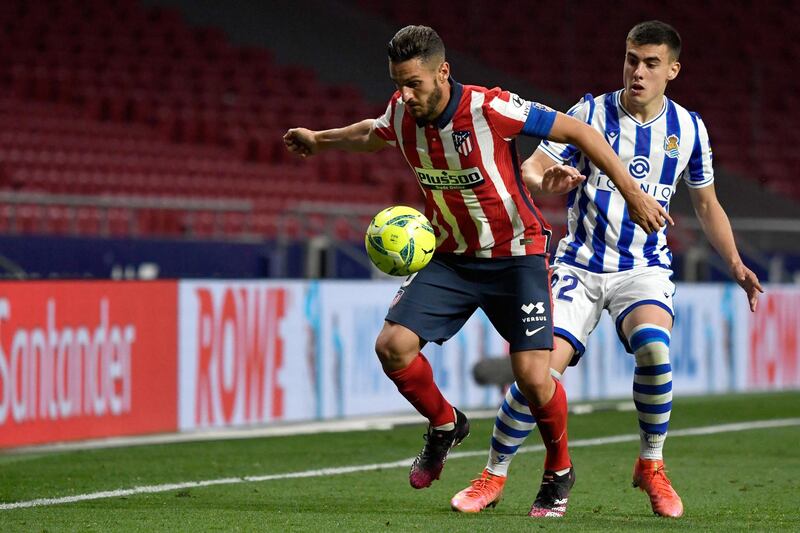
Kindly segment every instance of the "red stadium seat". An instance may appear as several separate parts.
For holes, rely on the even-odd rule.
[[[278,65],[268,49],[233,46],[219,28],[191,28],[174,8],[144,8],[137,0],[46,2],[11,0],[0,5],[0,45],[15,52],[0,59],[0,189],[68,194],[250,199],[256,203],[252,216],[236,213],[215,214],[158,210],[133,214],[124,209],[50,208],[37,215],[33,208],[18,220],[24,230],[63,233],[74,226],[82,234],[137,235],[191,235],[212,238],[250,232],[268,236],[305,231],[295,218],[280,229],[278,215],[299,201],[387,204],[397,202],[419,205],[422,196],[403,159],[393,150],[371,156],[328,154],[303,162],[286,152],[281,137],[286,128],[305,123],[328,127],[383,113],[383,104],[367,102],[355,86],[323,84],[308,67]],[[447,41],[478,58],[576,101],[592,82],[600,85],[594,92],[617,86],[618,57],[595,52],[620,46],[617,39],[575,39],[573,33],[588,32],[596,22],[587,16],[591,2],[580,0],[568,7],[554,0],[531,4],[528,15],[545,19],[568,10],[574,17],[572,33],[545,25],[533,34],[515,6],[467,0],[458,19],[440,5],[362,2],[366,8],[408,21],[423,19],[438,27]],[[746,168],[742,146],[754,140],[744,134],[756,116],[730,117],[729,106],[712,107],[707,119],[716,123],[711,135],[720,159]],[[735,72],[717,72],[710,56],[695,66],[731,82],[726,101],[744,109],[753,102],[751,89],[734,81],[749,74],[745,66]],[[759,57],[758,50],[777,45],[770,33],[754,29],[754,37],[741,44],[731,39],[723,41],[744,57]],[[789,92],[779,103],[764,104],[770,120],[783,120],[799,107],[795,93]],[[477,23],[490,15],[498,22],[468,40],[459,38],[464,21]],[[669,11],[691,24],[691,8],[675,4]],[[589,54],[596,59],[565,70],[565,63]],[[344,223],[332,223],[329,228],[341,237],[351,232]],[[624,30],[625,21],[609,20],[610,31]],[[726,39],[724,31],[708,28],[715,38]],[[324,231],[329,221],[316,220],[317,231]],[[764,80],[780,81],[765,67]],[[798,47],[785,43],[786,59]],[[630,10],[641,9],[636,2],[625,1]],[[789,170],[775,167],[768,172],[776,175]],[[732,12],[721,2],[718,8],[726,13]]]
[[[479,0],[466,0],[459,4],[459,16],[455,18],[449,5],[433,3],[411,6],[388,1],[353,0],[359,7],[402,24],[423,20],[437,29],[448,45],[519,77],[571,104],[586,92],[598,94],[619,88],[622,62],[621,39],[633,24],[641,20],[660,19],[672,22],[681,32],[687,57],[680,77],[670,86],[669,95],[693,109],[700,104],[709,109],[717,103],[717,109],[701,113],[708,123],[715,149],[723,161],[733,161],[738,153],[747,152],[759,133],[772,136],[776,130],[791,135],[797,131],[787,119],[798,115],[798,82],[786,72],[786,65],[796,63],[800,53],[800,43],[786,37],[800,21],[800,9],[796,2],[740,3],[711,0],[700,3],[672,3],[625,0],[614,7],[614,16],[607,16],[607,6],[587,0],[574,0],[570,2],[537,2],[525,5],[524,14],[516,3],[488,4]],[[569,18],[568,29],[558,24],[535,24],[536,31],[530,31],[532,20],[560,20]],[[464,27],[481,27],[481,32],[470,32],[470,39],[463,39]],[[737,59],[723,62],[718,59],[720,54]],[[603,19],[602,31],[598,31],[597,18]],[[483,22],[489,17],[493,22],[488,26]],[[709,25],[709,16],[716,22]]]

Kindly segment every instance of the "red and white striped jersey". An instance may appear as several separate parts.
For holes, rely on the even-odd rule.
[[[485,258],[541,254],[548,253],[551,230],[523,183],[514,138],[520,134],[538,137],[547,137],[557,114],[546,106],[525,100],[508,91],[460,84],[451,80],[451,98],[443,114],[433,123],[419,123],[406,110],[399,91],[393,95],[384,114],[373,125],[374,132],[388,143],[399,148],[414,172],[425,197],[425,214],[433,224],[437,237],[437,252],[453,253]]]

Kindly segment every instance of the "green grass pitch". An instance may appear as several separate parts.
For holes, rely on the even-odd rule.
[[[584,443],[571,451],[578,475],[565,519],[533,519],[526,516],[541,477],[542,452],[521,453],[512,466],[503,501],[497,507],[477,515],[463,515],[450,511],[449,499],[483,469],[492,420],[472,420],[472,434],[449,461],[441,478],[431,488],[415,492],[407,483],[408,465],[422,444],[422,425],[396,427],[393,431],[371,431],[128,447],[96,450],[40,453],[0,453],[0,504],[182,482],[227,479],[225,483],[199,487],[183,487],[151,493],[120,495],[70,503],[49,504],[25,508],[0,508],[0,531],[97,531],[314,531],[392,532],[405,531],[456,532],[508,532],[537,530],[602,531],[614,530],[649,531],[672,530],[719,531],[800,531],[800,425],[698,435],[681,435],[679,430],[724,424],[800,417],[800,392],[678,399],[674,402],[670,436],[664,450],[670,477],[685,503],[685,517],[676,520],[653,517],[646,496],[629,484],[638,441],[591,445],[585,439],[637,434],[635,412],[603,412],[570,416],[569,440]],[[351,473],[254,481],[243,477],[405,461],[402,465]],[[526,444],[540,444],[538,432]]]

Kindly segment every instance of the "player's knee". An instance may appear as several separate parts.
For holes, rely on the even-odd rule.
[[[393,351],[394,344],[390,334],[389,334],[384,330],[378,336],[375,343],[375,351],[379,359],[383,363],[391,359]]]
[[[517,385],[519,389],[527,399],[531,407],[539,407],[546,404],[552,398],[555,387],[553,379],[549,373],[543,378],[537,375],[517,376]]]
[[[633,329],[630,333],[628,340],[633,351],[636,361],[638,367],[670,364],[669,361],[670,330],[653,324],[641,324]]]
[[[538,372],[529,372],[523,375],[517,377],[517,382],[518,386],[521,390],[526,391],[526,396],[530,394],[534,394],[537,396],[550,389],[553,378],[548,370],[546,373]]]
[[[520,390],[533,405],[544,405],[552,394],[554,385],[547,358],[540,359],[531,356],[529,357],[512,357],[512,364],[518,387]]]
[[[376,339],[375,348],[376,353],[383,367],[388,371],[401,369],[407,367],[417,354],[419,350],[419,343],[398,331],[392,328],[384,328]]]

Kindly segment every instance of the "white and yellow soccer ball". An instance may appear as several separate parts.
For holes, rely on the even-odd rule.
[[[406,206],[392,206],[381,211],[372,220],[365,235],[365,245],[368,256],[378,269],[389,275],[406,276],[420,270],[428,264],[436,247],[436,239],[433,228],[427,218],[416,209]]]

